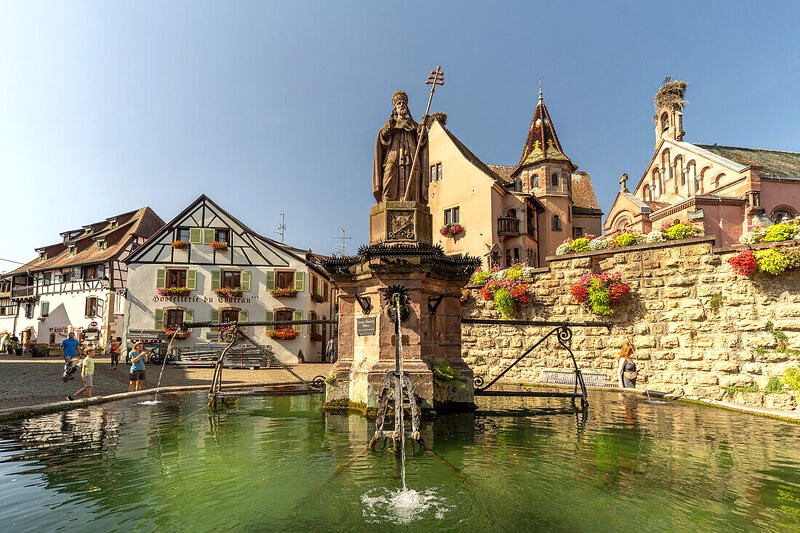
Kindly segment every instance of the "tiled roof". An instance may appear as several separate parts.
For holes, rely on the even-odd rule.
[[[572,174],[572,197],[574,205],[582,208],[591,209],[601,209],[593,188],[589,174],[585,172],[576,172]]]
[[[547,160],[569,161],[569,158],[565,155],[560,143],[548,111],[540,94],[523,150],[518,167]]]
[[[486,164],[503,182],[508,183],[513,183],[514,179],[510,176],[516,167],[514,166],[498,165]]]
[[[63,233],[69,233],[74,236],[65,243],[58,243],[40,248],[36,250],[46,250],[48,258],[42,261],[37,258],[9,273],[9,275],[17,274],[29,271],[33,272],[100,263],[109,260],[121,252],[132,235],[148,237],[164,225],[163,221],[150,207],[144,207],[137,210],[111,217],[107,221],[94,223],[83,227],[92,227],[92,232],[81,231],[79,235],[77,230]],[[100,249],[95,241],[105,239],[105,249]],[[75,245],[76,251],[72,256],[69,252],[69,245]],[[116,220],[116,226],[112,229],[110,220]]]
[[[734,147],[713,145],[701,145],[696,146],[741,164],[760,167],[759,174],[764,177],[796,178],[800,178],[800,153],[751,148]]]

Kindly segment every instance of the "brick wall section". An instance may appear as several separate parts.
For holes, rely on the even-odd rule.
[[[640,372],[638,387],[707,400],[717,400],[789,411],[798,409],[794,392],[771,394],[734,391],[730,394],[722,387],[758,385],[762,392],[771,376],[780,377],[788,366],[800,367],[800,357],[779,350],[775,336],[764,329],[768,320],[787,335],[789,348],[800,348],[800,272],[792,271],[776,277],[762,273],[750,278],[735,275],[727,261],[736,251],[729,249],[713,250],[713,237],[701,237],[678,242],[630,247],[614,252],[594,252],[548,258],[551,267],[530,279],[534,300],[518,308],[517,319],[561,321],[610,321],[615,324],[610,333],[603,327],[573,328],[571,347],[582,371],[605,374],[607,384],[616,384],[617,352],[625,342],[632,341],[636,349],[634,357]],[[462,329],[462,354],[477,376],[494,377],[551,328],[463,324]],[[610,317],[599,317],[571,301],[570,287],[582,274],[593,269],[619,271],[632,289],[631,297]],[[549,339],[505,376],[513,382],[540,382],[542,370],[570,370],[571,361],[555,339]],[[501,318],[491,302],[484,301],[474,286],[462,314],[472,318]],[[716,313],[711,308],[713,295],[725,297]]]

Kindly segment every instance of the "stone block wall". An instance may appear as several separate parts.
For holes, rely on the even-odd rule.
[[[783,393],[764,393],[770,377],[782,377],[786,367],[800,368],[800,272],[790,271],[778,276],[758,274],[749,278],[735,275],[727,261],[736,250],[713,249],[714,237],[702,237],[687,240],[549,258],[550,270],[532,275],[532,301],[519,307],[516,319],[584,322],[609,321],[615,325],[610,332],[605,327],[574,327],[571,347],[580,368],[586,373],[604,373],[607,383],[616,384],[617,353],[626,341],[635,345],[634,359],[640,372],[637,387],[703,399],[790,411],[797,410],[796,393],[785,388]],[[462,324],[462,354],[477,376],[494,377],[552,328],[531,326],[481,325]],[[570,287],[586,272],[618,271],[633,290],[630,296],[610,317],[598,317],[582,306],[571,302]],[[510,382],[540,383],[542,370],[569,370],[573,367],[567,353],[552,337],[505,375]],[[483,301],[476,287],[472,287],[471,296],[462,313],[469,318],[501,318],[492,301]],[[768,322],[773,323],[773,331],[766,330]]]

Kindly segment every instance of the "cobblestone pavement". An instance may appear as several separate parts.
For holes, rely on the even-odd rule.
[[[67,400],[67,396],[72,394],[83,386],[79,376],[65,384],[62,380],[64,362],[62,357],[31,358],[2,354],[0,358],[0,409],[35,405]],[[127,391],[129,366],[122,363],[115,369],[110,367],[110,358],[106,356],[95,357],[94,396],[103,396]],[[245,370],[223,369],[223,384],[261,384],[294,381],[295,377],[283,370]],[[210,385],[213,368],[190,368],[165,365],[161,382],[162,386]],[[331,366],[327,363],[308,363],[291,366],[292,370],[305,379],[309,380],[318,375],[327,376]],[[148,364],[144,389],[155,388],[161,369],[160,365]]]

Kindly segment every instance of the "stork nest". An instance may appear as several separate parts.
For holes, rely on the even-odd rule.
[[[655,106],[657,110],[661,108],[668,107],[675,109],[679,109],[683,107],[686,102],[683,98],[688,85],[686,81],[667,79],[658,90],[654,98]]]

